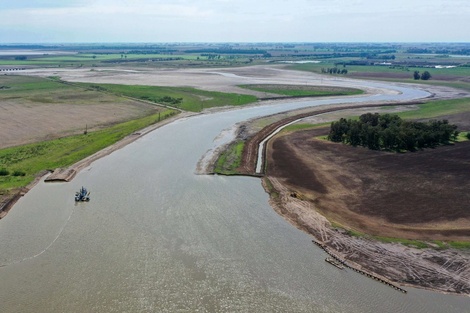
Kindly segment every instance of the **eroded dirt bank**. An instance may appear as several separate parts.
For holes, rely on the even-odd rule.
[[[277,196],[271,199],[271,204],[276,211],[295,226],[311,234],[318,240],[333,250],[336,255],[350,263],[355,263],[360,268],[379,275],[400,284],[450,293],[470,294],[470,267],[469,263],[470,253],[461,250],[449,249],[444,250],[426,249],[418,249],[397,244],[384,243],[365,238],[350,236],[344,231],[333,228],[330,222],[315,210],[312,202],[292,197],[291,191],[274,177],[268,177],[272,185],[267,190],[275,189]]]

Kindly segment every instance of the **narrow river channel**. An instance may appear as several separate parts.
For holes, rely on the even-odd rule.
[[[218,144],[230,139],[229,130],[235,123],[255,117],[312,105],[370,101],[368,95],[351,99],[310,100],[247,108],[202,115],[180,120],[160,128],[120,150],[95,162],[83,171],[70,183],[40,183],[18,202],[5,219],[0,221],[0,312],[293,312],[468,312],[470,299],[410,288],[406,295],[348,270],[339,270],[325,262],[325,253],[312,244],[310,236],[296,229],[275,213],[268,203],[268,197],[257,178],[195,175],[196,165],[201,156]],[[392,87],[401,91],[400,95],[373,96],[374,101],[399,99],[408,100],[425,97],[426,93],[412,89]],[[83,185],[91,191],[91,202],[75,204],[73,194]]]

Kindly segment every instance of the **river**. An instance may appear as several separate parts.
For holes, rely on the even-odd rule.
[[[196,163],[207,151],[231,138],[233,124],[250,118],[302,107],[331,103],[370,101],[370,97],[363,96],[348,100],[329,99],[301,101],[265,106],[258,106],[195,116],[177,121],[160,128],[82,170],[71,183],[40,183],[21,199],[0,223],[0,312],[280,312],[468,312],[470,301],[468,297],[448,295],[411,288],[404,294],[348,270],[339,270],[324,261],[326,254],[312,243],[310,236],[296,229],[273,211],[258,178],[195,175]],[[372,96],[373,101],[397,99],[410,100],[424,97],[427,93],[401,87],[399,95]],[[91,202],[75,204],[73,195],[83,184],[91,191]]]

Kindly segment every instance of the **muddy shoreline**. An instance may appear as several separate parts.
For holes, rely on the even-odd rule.
[[[376,241],[372,239],[351,236],[345,231],[332,227],[331,223],[322,215],[315,210],[311,202],[292,197],[290,190],[274,177],[264,177],[263,186],[270,196],[270,204],[276,212],[297,228],[311,235],[320,243],[331,251],[340,259],[346,261],[355,268],[400,285],[452,294],[470,295],[470,284],[468,280],[470,269],[468,263],[470,252],[453,249],[440,250],[428,249],[420,249],[404,246],[398,243],[385,243]],[[448,263],[449,267],[444,266]]]

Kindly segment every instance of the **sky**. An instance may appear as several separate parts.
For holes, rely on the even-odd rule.
[[[470,0],[241,0],[0,0],[0,43],[63,43],[128,42],[150,43],[167,42],[470,42]]]

